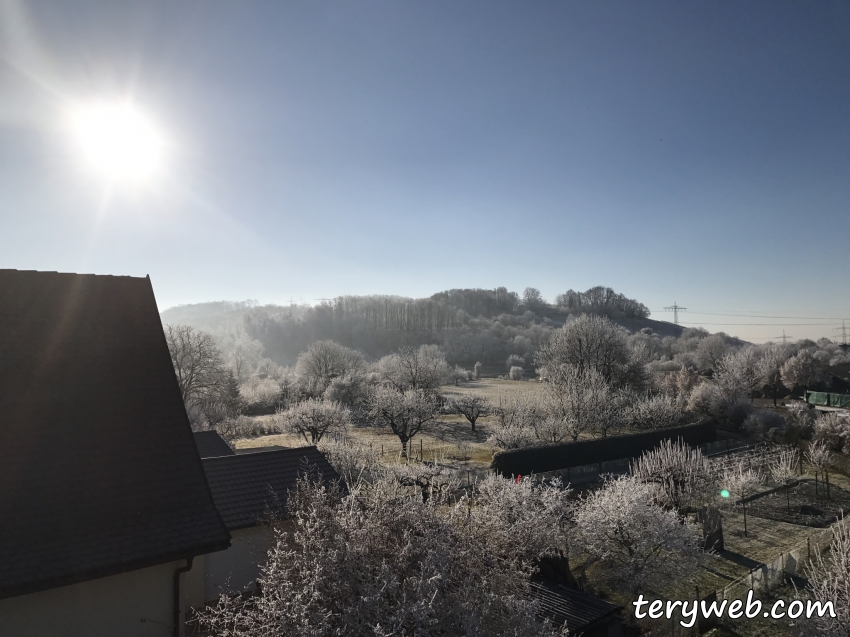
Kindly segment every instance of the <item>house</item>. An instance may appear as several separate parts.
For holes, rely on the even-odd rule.
[[[532,582],[532,596],[538,601],[540,608],[539,613],[542,618],[548,619],[555,625],[560,627],[566,624],[570,634],[585,637],[619,637],[623,634],[619,613],[623,608],[585,592],[548,581]]]
[[[181,398],[149,278],[122,277],[0,270],[0,634],[21,637],[149,637],[181,634],[185,573],[196,559],[230,547],[230,535],[212,495]]]
[[[207,458],[231,455],[235,455],[234,451],[220,435],[214,430],[194,432],[194,438],[199,454],[202,459]]]
[[[240,454],[233,454],[222,439],[221,443],[231,453],[203,458],[204,471],[217,509],[232,537],[231,547],[224,551],[211,553],[196,560],[187,578],[186,592],[188,605],[197,608],[216,599],[224,592],[240,592],[253,589],[274,538],[267,522],[284,514],[288,492],[295,487],[298,477],[306,473],[328,482],[340,480],[339,476],[324,456],[315,446]],[[204,439],[205,450],[214,450],[210,432],[204,432],[195,436]],[[219,452],[225,451],[221,445],[217,445]]]

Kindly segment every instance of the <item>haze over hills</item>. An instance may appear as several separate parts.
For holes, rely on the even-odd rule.
[[[632,333],[649,330],[660,337],[681,336],[683,328],[668,322],[650,319],[648,310],[643,304],[601,286],[582,292],[569,291],[558,296],[554,304],[546,303],[532,287],[521,296],[504,288],[448,290],[420,299],[381,295],[340,297],[317,304],[260,305],[256,301],[200,303],[169,308],[162,313],[163,323],[188,325],[212,333],[224,351],[239,347],[262,350],[262,355],[281,365],[290,365],[315,340],[331,339],[359,350],[370,358],[376,359],[406,345],[437,344],[445,350],[449,362],[468,365],[480,360],[486,364],[502,363],[510,354],[531,363],[534,352],[550,331],[563,325],[571,316],[582,313],[592,313],[606,316]]]

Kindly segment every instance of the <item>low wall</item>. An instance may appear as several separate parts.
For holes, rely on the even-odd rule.
[[[699,423],[672,428],[584,441],[571,442],[502,451],[495,453],[490,468],[507,477],[556,471],[595,464],[626,460],[636,458],[646,451],[655,448],[664,439],[682,439],[685,443],[694,446],[714,441],[716,436],[716,421],[707,417]]]

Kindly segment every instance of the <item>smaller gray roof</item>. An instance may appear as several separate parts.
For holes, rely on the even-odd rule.
[[[313,446],[208,458],[202,460],[208,482],[216,507],[228,530],[233,530],[255,526],[268,519],[271,514],[283,513],[289,490],[295,487],[298,477],[309,471],[318,474],[324,482],[339,481],[340,477],[322,453]]]
[[[591,594],[574,589],[568,588],[562,585],[544,581],[531,583],[532,595],[540,604],[540,615],[550,620],[559,627],[566,623],[571,634],[584,631],[597,624],[621,610],[622,606],[615,605]]]
[[[215,431],[210,431],[194,432],[195,443],[201,458],[206,458],[235,455],[235,453],[219,434]]]

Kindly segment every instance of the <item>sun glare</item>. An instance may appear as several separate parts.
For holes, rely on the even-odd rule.
[[[149,181],[162,167],[165,145],[163,137],[157,128],[146,116],[130,103],[102,101],[78,106],[72,110],[71,119],[74,134],[85,161],[91,169],[111,181],[132,182],[137,183]]]

